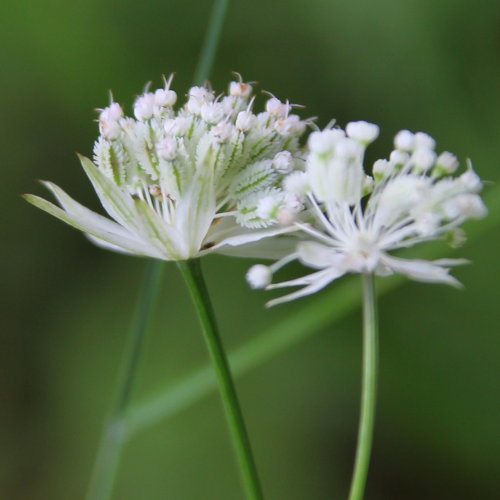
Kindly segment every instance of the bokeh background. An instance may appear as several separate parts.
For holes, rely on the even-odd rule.
[[[189,87],[212,3],[206,0],[88,0],[84,2],[3,0],[0,5],[1,248],[0,427],[0,497],[10,500],[62,500],[83,498],[145,261],[109,253],[91,246],[82,235],[25,203],[18,195],[23,192],[44,193],[36,178],[52,179],[85,204],[98,209],[96,198],[78,163],[75,151],[89,155],[97,131],[94,108],[107,105],[109,88],[127,109],[149,79],[160,86],[161,75],[176,71],[174,88],[182,95]],[[343,125],[349,120],[364,119],[381,124],[381,138],[370,149],[373,158],[387,154],[393,134],[401,128],[427,131],[438,139],[438,147],[473,159],[476,170],[490,182],[484,193],[494,192],[498,178],[500,8],[495,0],[335,0],[235,1],[230,6],[211,82],[223,91],[234,70],[282,98],[308,105],[303,116],[316,116],[323,127],[333,116]],[[468,225],[486,228],[454,254],[470,258],[474,263],[455,272],[466,285],[464,291],[409,282],[380,298],[381,334],[381,374],[374,449],[366,500],[500,499],[500,383],[499,230],[484,220]],[[357,429],[360,374],[360,311],[356,306],[344,319],[325,326],[237,380],[266,492],[274,500],[338,499],[347,497]],[[218,398],[214,393],[176,415],[138,432],[125,448],[114,498],[122,500],[155,499],[238,499],[242,496]],[[174,265],[167,265],[159,304],[147,343],[133,402],[140,403],[207,361],[190,303]],[[243,278],[250,261],[210,257],[205,260],[206,273],[227,347],[238,346],[319,298],[315,297],[264,311],[266,293],[248,290]]]

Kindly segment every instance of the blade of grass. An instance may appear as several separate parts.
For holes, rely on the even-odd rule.
[[[193,81],[193,85],[200,85],[208,78],[211,72],[219,40],[229,3],[229,0],[216,0],[214,3],[205,38],[203,43],[201,52]]]
[[[316,333],[325,327],[345,317],[361,305],[361,294],[356,279],[346,278],[306,305],[301,305],[283,319],[263,332],[251,336],[251,340],[229,353],[229,359],[234,377],[241,376]],[[196,370],[136,407],[130,411],[126,431],[126,437],[130,438],[140,431],[180,412],[216,390],[215,380],[208,365]],[[485,198],[490,213],[488,217],[479,223],[472,223],[467,231],[469,241],[476,239],[488,232],[500,223],[500,186],[491,189]],[[407,281],[402,275],[393,276],[379,280],[378,287],[379,296],[391,291]],[[418,254],[419,258],[430,259],[443,257],[443,245],[436,244],[421,248]],[[401,252],[402,257],[410,252]],[[448,253],[454,252],[448,248]]]

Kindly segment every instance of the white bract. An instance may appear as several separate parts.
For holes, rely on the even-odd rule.
[[[374,273],[380,275],[400,273],[418,281],[444,283],[457,286],[459,282],[449,274],[449,267],[467,262],[462,259],[444,259],[432,261],[404,259],[390,255],[392,251],[448,235],[454,246],[463,239],[463,232],[457,227],[469,218],[480,218],[486,215],[486,209],[479,195],[482,185],[479,178],[470,165],[461,175],[451,177],[458,165],[455,156],[447,152],[437,156],[434,150],[435,142],[428,134],[402,131],[395,136],[395,148],[388,160],[382,159],[375,161],[372,172],[373,178],[366,173],[363,164],[365,146],[378,136],[378,126],[357,121],[346,126],[346,133],[339,129],[328,129],[310,134],[305,172],[293,172],[285,178],[282,184],[285,190],[300,198],[305,208],[291,224],[301,231],[295,235],[301,238],[293,251],[267,268],[267,275],[261,265],[251,269],[247,276],[251,286],[269,289],[292,286],[304,286],[300,290],[269,302],[272,305],[314,293],[346,273]],[[318,271],[300,278],[276,284],[269,284],[271,274],[293,259]]]
[[[264,236],[276,235],[295,230],[290,225],[284,227],[280,220],[290,220],[290,214],[297,211],[297,201],[285,192],[282,185],[285,175],[305,168],[299,153],[299,140],[308,123],[291,113],[291,106],[273,97],[267,102],[266,111],[254,115],[252,86],[241,81],[229,83],[229,96],[217,95],[207,86],[190,88],[186,104],[175,111],[177,95],[170,87],[170,78],[163,88],[143,94],[136,99],[133,110],[135,118],[125,116],[120,105],[114,102],[100,112],[99,121],[100,136],[94,146],[94,162],[80,156],[81,163],[110,219],[104,217],[80,205],[57,186],[49,182],[44,183],[56,197],[61,208],[37,196],[26,195],[28,201],[87,234],[93,242],[108,249],[166,260],[185,260],[215,251],[226,253],[274,258],[283,254],[285,246],[280,238],[258,243]],[[234,248],[245,244],[245,249]]]

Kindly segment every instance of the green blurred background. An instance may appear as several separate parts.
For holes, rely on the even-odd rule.
[[[35,180],[43,177],[57,182],[81,202],[97,209],[97,201],[76,159],[75,151],[89,155],[96,132],[94,108],[108,104],[108,88],[129,111],[134,97],[150,79],[160,86],[161,75],[176,71],[174,87],[180,95],[189,88],[212,2],[199,0],[88,0],[84,2],[3,0],[0,5],[0,72],[2,179],[2,268],[0,376],[0,497],[10,500],[62,500],[83,498],[144,264],[141,259],[116,255],[93,247],[78,233],[20,200],[21,192],[44,193]],[[348,120],[364,119],[381,124],[381,137],[370,151],[373,158],[388,153],[393,134],[401,128],[426,131],[438,139],[438,149],[453,151],[461,158],[471,157],[480,176],[491,181],[484,193],[493,192],[498,174],[500,8],[496,0],[352,0],[266,1],[234,1],[230,6],[211,82],[222,91],[234,70],[290,102],[308,104],[302,116],[317,116],[322,127],[334,116],[343,126]],[[454,254],[470,258],[474,264],[455,271],[466,287],[463,291],[409,282],[381,298],[381,376],[373,458],[366,500],[500,499],[500,370],[498,279],[500,270],[498,226],[491,225]],[[338,499],[347,497],[357,429],[360,371],[360,315],[357,311],[319,331],[238,380],[238,387],[269,500]],[[126,500],[149,499],[238,499],[242,496],[218,398],[213,394],[182,412],[137,434],[126,447],[114,498]],[[190,303],[174,264],[166,267],[161,299],[148,340],[134,399],[138,403],[207,361]],[[251,261],[209,256],[204,263],[227,347],[239,346],[261,330],[315,301],[317,297],[269,310],[262,309],[268,294],[249,290],[242,278]]]

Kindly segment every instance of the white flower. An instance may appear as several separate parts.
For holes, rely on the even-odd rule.
[[[100,112],[99,121],[100,136],[94,146],[94,163],[85,157],[80,157],[84,169],[110,219],[94,213],[75,201],[57,186],[49,182],[43,183],[57,197],[60,207],[34,195],[25,195],[28,201],[82,231],[97,245],[116,251],[167,260],[187,260],[215,251],[228,254],[276,258],[289,251],[288,238],[260,241],[264,236],[279,235],[298,229],[279,225],[285,217],[283,210],[297,210],[297,204],[281,187],[286,174],[304,168],[298,149],[299,139],[304,127],[296,126],[286,137],[272,131],[277,121],[288,113],[288,105],[272,103],[273,114],[267,114],[265,122],[257,120],[252,110],[251,86],[240,81],[230,83],[230,96],[215,98],[214,92],[207,87],[191,87],[186,105],[174,110],[177,94],[170,89],[170,78],[163,88],[139,96],[134,103],[134,117],[125,117],[121,107],[115,102]]]
[[[399,161],[376,160],[373,170],[374,178],[367,178],[361,163],[365,148],[357,151],[339,131],[328,129],[321,132],[314,132],[310,137],[305,172],[294,172],[284,180],[283,186],[294,193],[309,185],[307,196],[302,195],[305,210],[296,215],[293,225],[301,230],[295,234],[300,240],[293,251],[268,268],[274,272],[290,261],[297,260],[316,271],[300,278],[280,283],[266,285],[266,289],[294,286],[304,286],[300,290],[269,302],[273,305],[314,293],[346,273],[374,273],[380,275],[401,273],[416,281],[443,283],[458,286],[459,282],[449,274],[449,267],[467,262],[462,259],[442,259],[434,261],[401,259],[392,255],[392,251],[449,235],[452,243],[457,241],[456,233],[459,225],[468,218],[478,218],[486,216],[486,209],[478,193],[481,187],[481,181],[470,165],[465,173],[457,177],[443,174],[443,166],[455,164],[449,153],[438,161],[433,150],[433,141],[427,134],[404,131],[397,134],[395,141]],[[398,164],[404,154],[405,164]],[[410,156],[406,151],[418,153]]]

